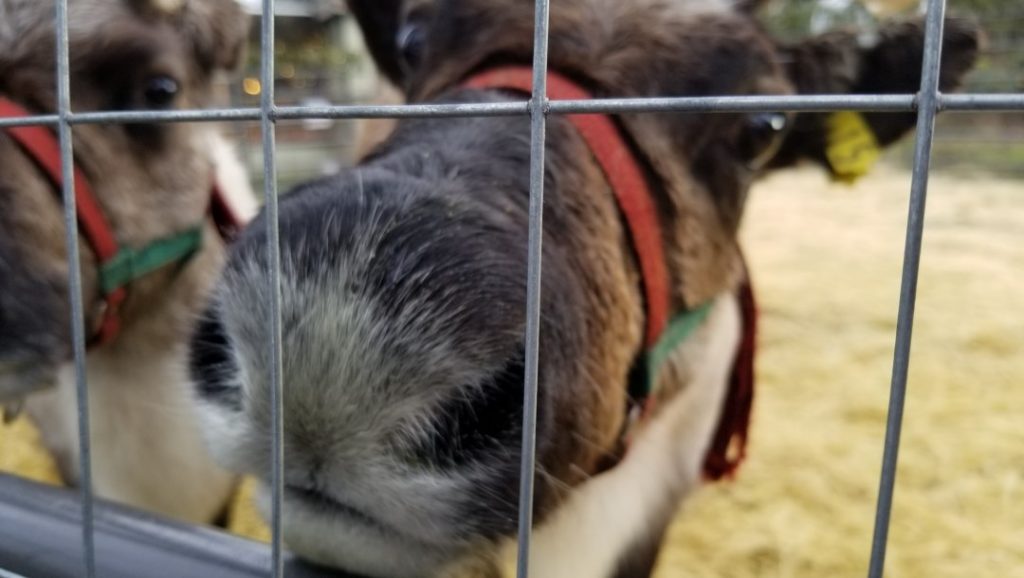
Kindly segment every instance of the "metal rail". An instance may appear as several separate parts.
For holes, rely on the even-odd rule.
[[[88,392],[85,368],[86,347],[85,336],[85,319],[82,290],[81,268],[79,258],[79,240],[74,176],[73,145],[72,129],[68,120],[71,112],[70,90],[69,34],[67,0],[59,0],[56,4],[55,20],[57,41],[56,48],[57,123],[62,169],[62,189],[65,231],[65,244],[69,270],[69,282],[68,289],[71,308],[71,333],[77,407],[79,455],[79,487],[81,494],[83,561],[86,578],[95,578],[94,498],[93,493]]]
[[[883,578],[887,548],[906,393],[922,244],[925,212],[935,121],[939,106],[939,83],[946,2],[942,0],[929,0],[926,19],[925,41],[916,133],[915,152],[899,305],[889,405],[883,459],[868,574],[869,578]]]
[[[266,575],[272,557],[266,545],[215,530],[181,523],[97,499],[93,516],[96,539],[96,575],[106,578],[254,578]],[[0,474],[0,564],[0,578],[80,578],[83,574],[80,551],[83,520],[79,497],[75,491],[36,483],[10,475]],[[317,568],[285,554],[283,564],[289,578],[355,578],[349,575]]]
[[[263,0],[261,26],[261,81],[262,85],[260,113],[261,134],[263,147],[264,193],[267,234],[267,259],[270,273],[269,286],[271,299],[270,316],[268,320],[269,334],[268,352],[271,362],[267,377],[271,403],[271,433],[272,437],[271,460],[271,577],[284,578],[281,522],[284,469],[283,418],[282,398],[283,392],[282,368],[281,283],[280,242],[276,161],[276,140],[274,110],[275,82],[274,54],[275,22],[275,0]]]
[[[272,107],[267,111],[257,108],[242,108],[164,111],[111,111],[70,113],[65,116],[68,124],[152,123],[261,121],[265,115],[272,120],[413,118],[443,118],[530,115],[530,100],[490,103],[383,105],[353,105]],[[905,94],[885,95],[827,95],[615,98],[587,100],[561,100],[548,102],[548,114],[676,112],[685,113],[791,112],[825,112],[844,110],[867,112],[917,112],[917,96]],[[993,94],[975,93],[941,94],[937,96],[937,110],[955,112],[1024,112],[1024,93]],[[56,126],[60,121],[59,115],[39,115],[31,117],[0,119],[0,127],[36,125]]]
[[[532,531],[536,461],[536,439],[539,349],[541,308],[541,286],[543,206],[545,175],[546,120],[548,112],[547,83],[548,34],[550,7],[548,0],[536,0],[532,92],[529,107],[531,118],[530,181],[527,288],[525,349],[523,427],[522,436],[518,530],[517,577],[524,578],[529,574],[529,559]]]

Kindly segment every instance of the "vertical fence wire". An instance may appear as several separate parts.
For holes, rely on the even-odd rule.
[[[518,535],[517,578],[526,578],[529,573],[529,560],[532,532],[536,451],[539,339],[541,308],[541,292],[544,188],[547,102],[546,87],[550,4],[548,0],[535,0],[535,11],[533,70],[533,83],[530,103],[531,137],[528,264],[524,380],[524,394]]]
[[[263,155],[265,214],[267,233],[267,256],[270,275],[268,280],[271,299],[268,340],[270,366],[267,378],[270,391],[272,448],[271,453],[271,507],[272,561],[271,574],[272,578],[282,578],[284,574],[283,565],[281,524],[284,463],[282,395],[283,390],[282,371],[281,300],[281,272],[276,157],[276,129],[274,113],[275,81],[274,50],[275,28],[275,0],[263,0],[261,27],[261,85],[260,118]]]
[[[893,363],[890,398],[869,570],[868,578],[883,578],[889,532],[908,375],[923,233],[926,202],[935,120],[939,103],[939,83],[945,8],[945,0],[928,0],[920,91],[918,97],[918,112],[914,158],[896,336]]]
[[[85,315],[83,303],[76,199],[75,194],[72,130],[69,119],[71,113],[70,96],[70,78],[68,18],[68,0],[59,0],[55,2],[56,12],[55,16],[58,133],[60,148],[65,237],[68,268],[68,287],[71,316],[71,332],[77,408],[79,455],[79,481],[82,500],[82,534],[85,574],[87,578],[95,578],[94,509],[88,393],[85,366],[86,351],[85,342]]]

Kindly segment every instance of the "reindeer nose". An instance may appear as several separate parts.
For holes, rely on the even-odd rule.
[[[286,454],[286,468],[284,486],[286,490],[301,492],[321,492],[326,485],[324,473],[324,459],[318,456],[311,457],[306,455],[292,457]]]

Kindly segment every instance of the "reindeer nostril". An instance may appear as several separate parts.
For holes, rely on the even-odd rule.
[[[433,432],[427,438],[421,441],[414,453],[416,462],[433,467],[456,467],[470,463],[484,460],[493,455],[505,455],[503,448],[517,446],[521,431],[524,378],[524,358],[521,350],[501,368],[483,383],[462,388],[436,410]]]
[[[202,317],[193,336],[190,350],[189,369],[200,399],[218,404],[236,411],[241,411],[243,404],[242,393],[234,381],[235,375],[238,370],[231,350],[232,346],[223,323],[212,306]]]

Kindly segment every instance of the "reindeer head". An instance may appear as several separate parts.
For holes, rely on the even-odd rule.
[[[407,120],[353,172],[299,187],[281,205],[286,542],[306,556],[374,576],[429,576],[462,557],[480,558],[515,533],[521,433],[530,123],[521,118]],[[627,383],[643,347],[644,315],[638,268],[609,187],[579,135],[564,117],[549,118],[543,258],[536,520],[542,527],[589,477],[598,482],[604,459],[617,452],[627,407]],[[852,31],[785,46],[770,38],[746,7],[727,0],[563,0],[552,3],[550,66],[601,96],[683,96],[916,91],[921,54],[922,27],[912,23],[892,25],[870,46],[861,46]],[[732,293],[739,280],[737,231],[747,190],[756,176],[803,158],[822,160],[824,121],[811,115],[629,114],[616,119],[648,173],[664,232],[673,306],[678,311]],[[491,102],[523,97],[506,91],[463,88],[466,79],[492,66],[531,63],[534,3],[526,0],[451,0],[435,2],[352,2],[379,64],[413,101]],[[265,226],[261,219],[236,243],[223,281],[194,342],[193,368],[214,452],[235,469],[266,476],[270,442],[267,339],[268,293]],[[972,63],[977,40],[971,27],[951,22],[942,85],[955,86]],[[660,396],[677,395],[705,357],[677,356],[661,378]],[[913,126],[912,115],[866,116],[878,142],[886,144]]]
[[[240,59],[247,28],[243,13],[233,0],[70,0],[69,7],[71,109],[77,112],[116,110],[163,110],[200,107],[213,101],[218,73],[233,68]],[[34,159],[5,130],[0,130],[0,355],[0,400],[52,383],[58,365],[70,357],[67,260],[60,193]],[[118,242],[123,247],[137,248],[202,223],[208,206],[213,178],[211,128],[188,125],[140,124],[78,126],[74,128],[75,161],[91,185]],[[35,114],[54,113],[56,108],[54,2],[50,0],[0,0],[0,96]],[[163,292],[183,271],[169,267],[132,285],[120,315],[127,331],[144,311],[160,310]],[[81,259],[87,331],[93,331],[101,315],[97,305],[103,301],[97,281],[96,257],[83,239]],[[180,339],[188,324],[178,320],[156,330],[157,339]],[[212,262],[189,263],[211,275]]]
[[[762,2],[725,0],[644,0],[637,2],[568,1],[551,3],[549,67],[575,78],[599,97],[635,97],[798,94],[879,94],[912,93],[918,91],[923,44],[923,21],[889,22],[868,45],[857,30],[841,30],[789,45],[772,39],[751,13]],[[732,248],[748,185],[768,171],[809,160],[835,172],[827,157],[829,115],[722,114],[718,115],[645,114],[621,116],[621,123],[667,186],[690,189],[669,192],[673,202],[702,205],[699,223],[685,222],[706,246],[703,256],[677,257],[688,304],[697,304],[716,291],[735,271]],[[409,101],[437,98],[476,71],[507,62],[529,64],[532,53],[532,2],[392,0],[366,8],[370,3],[353,1],[353,11],[367,32],[369,49],[385,74],[404,90]],[[950,18],[946,27],[941,90],[954,90],[975,62],[979,37],[972,22]],[[913,128],[915,114],[866,113],[862,116],[879,146],[890,145]]]

